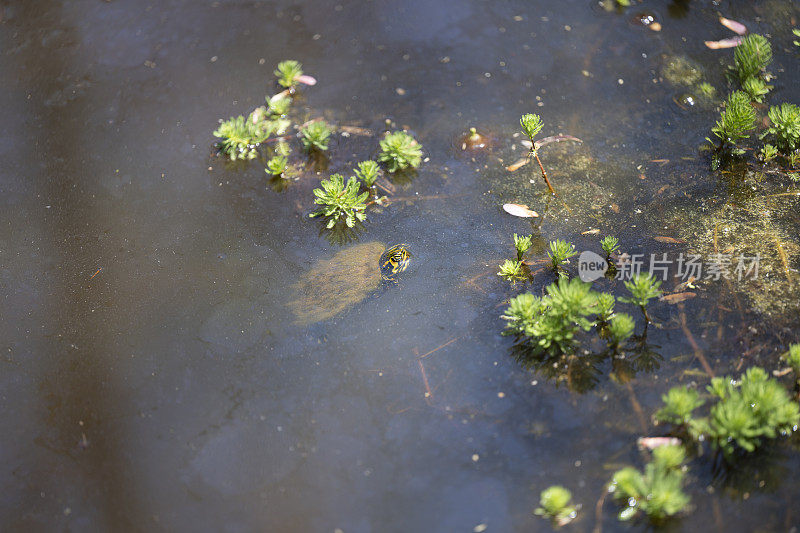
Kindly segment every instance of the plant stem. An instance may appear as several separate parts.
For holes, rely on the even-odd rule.
[[[531,153],[536,160],[540,168],[542,176],[544,179],[548,187],[551,194],[555,195],[556,193],[551,184],[549,180],[545,170],[539,158],[536,150],[532,149]]]

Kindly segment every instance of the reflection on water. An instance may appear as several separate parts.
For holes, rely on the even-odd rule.
[[[635,338],[622,359],[593,346],[589,357],[529,365],[515,361],[513,341],[500,335],[503,301],[518,293],[495,275],[513,233],[535,233],[531,257],[542,259],[547,240],[567,237],[581,250],[597,250],[601,235],[615,234],[627,251],[662,253],[691,247],[654,241],[701,211],[687,206],[699,198],[720,209],[730,191],[697,153],[714,113],[700,105],[684,111],[672,99],[686,90],[660,78],[666,60],[687,56],[721,94],[727,90],[719,53],[709,53],[701,40],[717,36],[716,7],[695,2],[657,2],[647,6],[664,26],[660,33],[633,27],[627,13],[606,12],[591,2],[291,2],[141,3],[48,1],[3,4],[1,61],[4,170],[0,200],[0,291],[4,428],[0,446],[5,472],[0,512],[8,529],[383,531],[469,531],[484,523],[490,532],[544,527],[532,513],[541,488],[564,483],[584,507],[576,527],[588,531],[611,467],[639,462],[636,437],[659,434],[648,418],[672,383],[705,382],[699,353],[719,375],[756,362],[771,364],[785,343],[798,340],[792,327],[763,327],[737,287],[710,283],[682,307],[661,303],[651,309],[658,326]],[[387,118],[415,133],[430,158],[410,180],[397,182],[394,200],[351,234],[333,238],[308,217],[318,176],[312,169],[295,181],[270,185],[261,164],[231,165],[209,155],[217,120],[262,106],[275,63],[295,57],[320,83],[304,92],[303,113],[380,133]],[[798,520],[790,512],[800,493],[798,456],[785,446],[743,481],[701,459],[691,464],[694,511],[677,529],[787,529]],[[307,276],[338,253],[381,242],[408,242],[415,262],[394,287],[323,299],[348,304],[307,325],[295,325],[296,284],[308,283],[307,302],[326,296]],[[569,133],[585,143],[548,146],[540,154],[562,202],[548,201],[539,176],[528,167],[511,174],[502,169],[523,153],[514,135],[520,113],[541,113],[547,134]],[[761,31],[788,32],[785,2],[729,2],[730,15]],[[336,141],[325,172],[347,172],[374,149],[374,139],[353,135]],[[776,98],[796,102],[796,58],[776,46]],[[458,141],[470,126],[490,135],[494,143],[486,153],[462,153]],[[526,203],[544,216],[530,223],[503,213],[504,202]],[[796,218],[781,210],[780,238],[796,244]],[[621,529],[609,505],[600,518],[605,531]],[[543,271],[528,288],[538,293],[550,280]]]

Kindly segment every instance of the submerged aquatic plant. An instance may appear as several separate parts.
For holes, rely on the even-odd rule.
[[[226,154],[231,160],[244,159],[254,159],[257,155],[257,146],[268,138],[274,130],[272,122],[261,122],[255,123],[241,115],[222,122],[212,134],[221,139],[219,143],[220,151]]]
[[[771,106],[768,112],[768,116],[771,123],[768,129],[768,133],[773,135],[778,146],[783,153],[787,154],[800,146],[800,108],[796,105],[788,103],[784,103],[779,106]]]
[[[366,187],[372,187],[374,184],[378,176],[379,168],[378,164],[372,160],[369,160],[358,163],[357,169],[354,170],[354,174],[364,183]]]
[[[302,66],[298,61],[292,60],[286,60],[279,63],[274,73],[277,78],[280,85],[288,89],[291,89],[295,87],[297,83],[297,78],[303,75]]]
[[[335,174],[328,180],[322,180],[320,184],[322,188],[314,189],[315,203],[323,207],[308,216],[312,217],[323,216],[328,219],[326,228],[332,228],[338,220],[343,219],[347,227],[352,228],[357,221],[364,221],[366,217],[365,212],[368,193],[359,194],[359,181],[353,177],[349,178],[345,186],[343,175]]]
[[[788,434],[795,430],[800,420],[800,409],[797,403],[792,401],[785,389],[774,379],[769,377],[765,370],[759,367],[751,367],[738,382],[729,377],[721,378],[713,378],[708,388],[709,392],[717,398],[717,402],[712,406],[708,417],[690,420],[690,429],[696,438],[705,437],[713,447],[722,451],[729,459],[739,450],[746,452],[753,452],[766,440],[775,438],[782,434]]]
[[[719,138],[719,143],[716,150],[721,150],[728,143],[735,145],[738,141],[749,137],[748,131],[752,130],[755,126],[756,114],[750,103],[750,98],[748,94],[741,91],[735,91],[729,97],[725,105],[725,109],[721,114],[720,119],[712,129],[712,133]]]
[[[660,289],[661,281],[657,281],[651,274],[644,274],[640,273],[634,276],[632,280],[623,282],[626,288],[632,296],[620,298],[621,301],[639,306],[647,322],[651,322],[647,312],[646,307],[650,299],[657,298],[662,294]]]
[[[513,237],[515,247],[518,261],[521,261],[523,256],[532,245],[532,235],[524,236],[519,236],[515,233]]]
[[[575,247],[572,243],[558,239],[549,243],[549,249],[548,256],[550,259],[552,268],[557,271],[561,268],[561,265],[577,254]]]
[[[288,166],[287,157],[283,155],[276,155],[267,161],[267,163],[265,171],[269,174],[276,176],[281,176],[287,170]]]
[[[399,170],[403,170],[409,168],[418,168],[421,162],[422,154],[422,147],[412,136],[403,131],[398,131],[387,134],[379,143],[381,152],[378,157],[379,162],[385,164],[388,171],[393,173]]]
[[[608,339],[610,346],[616,350],[622,344],[632,335],[635,327],[635,321],[631,316],[625,313],[616,313],[610,320],[608,324]]]
[[[655,420],[661,423],[670,423],[679,426],[686,426],[692,419],[692,415],[695,410],[704,404],[704,402],[697,391],[684,386],[672,387],[666,394],[662,395],[663,406],[654,415]]]
[[[698,94],[708,99],[713,98],[716,94],[716,90],[714,86],[707,82],[701,82],[697,87]]]
[[[498,275],[513,283],[517,281],[526,279],[526,275],[521,261],[506,260],[500,265]]]
[[[607,260],[613,254],[619,250],[619,242],[617,238],[612,236],[605,236],[600,242],[602,250],[605,252]]]
[[[527,136],[531,144],[531,148],[528,157],[534,157],[539,166],[542,176],[546,183],[551,194],[556,194],[551,184],[541,161],[538,156],[538,147],[533,138],[542,130],[543,123],[539,115],[528,113],[520,117],[520,125],[523,129],[523,133]]]
[[[791,344],[788,351],[784,356],[784,359],[791,368],[795,374],[796,378],[800,379],[800,344]]]
[[[319,120],[310,123],[300,130],[301,141],[307,151],[324,151],[328,150],[328,145],[332,130],[329,124],[323,120]]]
[[[567,524],[574,519],[577,515],[578,506],[572,504],[572,495],[569,490],[561,486],[551,486],[540,493],[540,507],[535,510],[535,514],[542,516],[549,519],[559,526]]]
[[[771,46],[767,39],[761,35],[757,34],[748,34],[743,37],[741,43],[734,49],[734,56],[735,70],[740,82],[744,84],[747,79],[761,77],[766,69],[772,61],[772,51]]]
[[[652,522],[659,523],[685,509],[690,504],[690,498],[683,490],[685,472],[682,464],[685,458],[685,452],[681,446],[667,445],[654,449],[652,459],[645,467],[643,472],[631,467],[625,467],[614,474],[609,489],[618,501],[624,502],[625,506],[618,516],[620,520],[628,520],[643,511]]]
[[[586,318],[595,311],[596,295],[591,289],[591,285],[576,279],[550,284],[546,289],[546,295],[540,298],[529,293],[524,293],[510,300],[509,306],[501,317],[507,321],[505,334],[513,334],[525,339],[529,346],[538,352],[566,352],[573,348],[576,342],[575,336],[582,330],[587,332],[595,323]]]
[[[764,163],[768,163],[774,159],[778,156],[778,152],[777,148],[772,145],[767,143],[761,149],[759,153],[760,157]]]

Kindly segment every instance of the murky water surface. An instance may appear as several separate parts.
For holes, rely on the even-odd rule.
[[[662,393],[675,383],[707,382],[705,362],[718,376],[758,363],[774,368],[785,345],[797,339],[798,218],[795,196],[760,199],[741,179],[713,172],[698,149],[715,118],[714,105],[692,92],[705,80],[724,95],[730,51],[708,51],[702,41],[730,36],[716,21],[717,11],[773,38],[777,77],[771,101],[798,101],[798,59],[787,34],[799,12],[791,2],[649,2],[621,13],[608,13],[588,0],[549,2],[517,1],[224,2],[44,1],[2,4],[0,117],[3,170],[0,182],[0,323],[3,487],[0,509],[4,530],[403,531],[542,530],[548,523],[533,515],[540,489],[564,483],[583,506],[575,530],[623,530],[612,503],[594,509],[614,468],[643,464],[636,437],[664,434],[649,421]],[[752,254],[748,220],[757,225],[770,276],[755,286],[704,280],[693,300],[652,306],[655,322],[628,361],[597,357],[563,372],[515,360],[512,339],[500,335],[504,302],[519,292],[495,276],[499,262],[513,255],[511,233],[535,233],[534,259],[543,258],[546,241],[560,237],[597,252],[601,235],[616,234],[629,253],[712,253],[724,246]],[[386,117],[413,130],[429,157],[413,180],[397,186],[391,206],[371,212],[365,226],[338,241],[307,216],[318,177],[308,174],[280,193],[267,185],[262,163],[229,166],[211,152],[217,119],[249,112],[273,91],[273,66],[295,57],[320,81],[300,101],[303,116],[380,131]],[[731,472],[705,456],[691,461],[688,488],[695,510],[668,528],[687,531],[787,530],[798,524],[799,463],[796,436]],[[292,311],[315,297],[314,269],[353,245],[380,256],[376,243],[409,243],[413,262],[395,286],[368,277],[335,316],[307,324]],[[522,155],[516,124],[522,112],[541,113],[547,134],[569,133],[585,142],[545,147],[541,155],[565,204],[547,199],[539,176],[526,167],[512,174],[502,168]],[[335,136],[329,170],[344,171],[376,151],[376,140]],[[461,153],[459,137],[472,125],[492,138],[491,151],[473,156]],[[525,203],[544,215],[532,224],[503,213],[503,202]],[[676,58],[690,65],[688,85],[669,81]],[[635,14],[649,10],[664,27],[660,33],[641,27]],[[553,278],[541,271],[527,289],[537,292]],[[730,204],[752,207],[747,217],[729,214]],[[603,280],[597,286],[622,294],[620,282]],[[757,216],[766,201],[776,218]],[[757,191],[784,192],[791,186],[773,186]]]

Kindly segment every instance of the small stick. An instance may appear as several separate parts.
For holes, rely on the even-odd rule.
[[[687,322],[683,304],[679,303],[678,305],[680,310],[679,317],[680,317],[681,327],[694,351],[694,355],[701,363],[705,371],[710,377],[714,377],[715,375],[698,344],[697,343],[687,325]]]
[[[430,388],[427,376],[422,362],[420,358],[416,358],[417,362],[420,368],[426,392],[425,393],[425,398],[426,402],[430,405],[430,399],[434,396]]]
[[[626,382],[625,385],[629,393],[632,406],[639,420],[643,434],[648,434],[648,426],[647,421],[640,403],[639,403],[632,386],[630,382]]]
[[[427,353],[417,357],[418,361],[419,360],[423,359],[442,348],[446,347],[460,338],[460,335],[459,337],[455,337],[434,349],[428,352]]]
[[[602,533],[602,513],[605,500],[606,496],[608,493],[608,489],[604,484],[603,492],[598,500],[596,504],[595,513],[596,523],[592,533]]]

